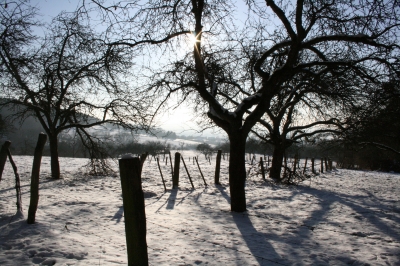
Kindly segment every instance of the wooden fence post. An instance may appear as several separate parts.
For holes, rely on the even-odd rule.
[[[325,170],[328,171],[328,162],[326,157],[324,158],[325,162]]]
[[[7,149],[7,151],[8,157],[13,169],[15,176],[15,181],[16,185],[15,185],[17,201],[16,203],[17,209],[17,213],[19,213],[22,215],[23,215],[22,202],[20,186],[20,177],[18,173],[17,167],[13,159],[9,149]]]
[[[146,221],[144,200],[144,196],[141,183],[141,160],[137,157],[126,156],[120,159],[119,162],[120,173],[123,201],[125,225],[126,238],[128,261],[128,265],[148,265],[148,257],[146,235]]]
[[[298,160],[298,155],[295,155],[293,166],[293,173],[297,172],[296,171],[297,164]]]
[[[192,188],[195,189],[191,178],[188,170],[186,166],[185,162],[183,158],[183,156],[181,156],[181,159],[184,165],[184,167],[185,169],[191,184]]]
[[[47,135],[43,133],[40,133],[38,139],[36,147],[34,152],[34,156],[32,168],[31,179],[30,204],[29,206],[27,224],[35,224],[35,217],[38,205],[39,197],[39,183],[40,169],[42,157],[43,149],[45,144],[47,140]]]
[[[165,184],[165,180],[164,180],[160,165],[159,160],[159,158],[156,158],[159,170],[163,184],[165,192],[167,192],[167,189]]]
[[[321,158],[321,173],[325,172],[324,171],[323,162],[323,158]]]
[[[170,166],[171,168],[171,175],[173,178],[174,174],[172,163],[171,152],[169,151]]]
[[[307,165],[308,157],[306,157],[304,166],[303,170],[303,174],[305,174],[306,169]]]
[[[180,154],[181,153],[177,152],[175,154],[174,168],[173,173],[173,188],[178,188],[179,184],[179,177],[180,159]]]
[[[315,158],[311,158],[312,166],[312,173],[315,174],[315,167],[314,169],[315,163]]]
[[[2,146],[1,150],[0,151],[0,182],[2,178],[2,175],[7,158],[8,154],[8,151],[11,144],[11,141],[6,141]]]
[[[215,184],[219,185],[221,183],[219,182],[220,176],[220,171],[221,155],[222,151],[220,150],[218,150],[216,161],[215,176]]]
[[[207,186],[207,184],[205,180],[204,176],[201,170],[199,165],[198,160],[195,156],[194,159],[195,159],[200,173],[204,182],[205,186]]]
[[[263,180],[265,180],[265,172],[264,168],[263,157],[260,157],[260,160],[261,172]]]

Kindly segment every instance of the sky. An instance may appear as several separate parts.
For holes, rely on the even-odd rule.
[[[226,135],[220,130],[213,130],[209,129],[199,133],[202,130],[199,128],[194,120],[194,115],[191,108],[187,105],[183,105],[177,108],[172,109],[168,112],[158,116],[156,120],[156,126],[160,127],[165,130],[172,131],[176,132],[177,134],[190,135],[196,135],[200,134],[206,136],[213,136],[218,135],[219,137],[223,137]],[[74,11],[80,4],[81,0],[31,0],[31,3],[39,8],[39,12],[42,16],[42,20],[46,22],[50,22],[53,17],[57,15],[62,11]]]

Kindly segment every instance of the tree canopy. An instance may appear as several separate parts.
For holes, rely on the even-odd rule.
[[[10,3],[7,9],[1,8],[0,48],[1,96],[6,100],[1,103],[5,106],[16,106],[19,110],[16,115],[22,117],[33,115],[38,119],[49,138],[50,145],[52,174],[53,178],[59,178],[60,174],[58,159],[58,135],[63,131],[74,129],[90,152],[91,158],[99,156],[98,142],[86,129],[106,123],[111,123],[131,129],[145,128],[147,124],[143,122],[151,119],[150,109],[145,99],[140,99],[132,88],[135,84],[130,70],[132,66],[129,55],[124,49],[107,45],[104,39],[104,34],[99,34],[93,30],[82,15],[78,12],[68,13],[64,12],[55,17],[50,25],[45,25],[45,36],[33,35],[34,27],[41,26],[35,9],[30,6],[24,1]]]
[[[167,99],[173,93],[179,93],[183,100],[193,101],[195,111],[206,114],[211,121],[228,135],[231,147],[230,167],[229,174],[232,211],[245,211],[244,183],[246,175],[244,162],[245,144],[248,135],[259,122],[265,127],[267,132],[264,136],[270,139],[274,145],[279,145],[288,138],[305,137],[313,131],[341,129],[348,120],[346,112],[351,105],[363,105],[363,97],[370,87],[388,80],[388,73],[398,73],[399,46],[397,37],[399,29],[399,8],[396,1],[377,2],[361,1],[278,1],[268,0],[264,2],[248,1],[248,16],[242,21],[233,17],[234,4],[230,2],[196,0],[192,1],[152,1],[140,12],[148,14],[150,26],[156,21],[170,29],[170,35],[187,34],[188,30],[195,36],[194,49],[186,54],[174,46],[177,58],[154,74],[151,89],[164,94]],[[147,34],[148,29],[144,28],[141,34]],[[274,156],[281,162],[282,156]]]

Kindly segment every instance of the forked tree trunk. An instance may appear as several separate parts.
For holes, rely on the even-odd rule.
[[[274,148],[272,162],[270,172],[270,178],[279,181],[281,180],[281,170],[284,156],[285,150],[282,146],[278,145],[275,145]]]
[[[57,179],[61,178],[60,177],[60,168],[59,164],[58,147],[58,136],[56,135],[49,135],[50,154],[51,158],[51,172],[52,178]]]
[[[246,176],[245,161],[245,148],[246,138],[239,134],[232,134],[229,136],[230,142],[230,148],[229,169],[229,182],[230,186],[231,206],[231,211],[238,212],[242,212],[246,211],[245,183]]]

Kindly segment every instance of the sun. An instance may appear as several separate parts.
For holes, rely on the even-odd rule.
[[[197,43],[202,41],[200,39],[201,37],[201,33],[196,34],[195,30],[194,32],[193,30],[189,36],[189,41],[191,46],[193,46]]]

